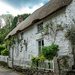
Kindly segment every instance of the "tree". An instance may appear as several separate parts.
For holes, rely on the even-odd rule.
[[[0,17],[4,18],[6,25],[2,28],[0,30],[0,44],[3,44],[4,43],[4,39],[7,35],[7,34],[13,30],[16,26],[18,19],[19,16],[21,16],[23,19],[24,20],[31,14],[24,14],[20,15],[14,17],[10,14],[6,15],[3,15]]]

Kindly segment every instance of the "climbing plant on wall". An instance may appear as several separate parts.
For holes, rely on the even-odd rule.
[[[12,36],[12,37],[6,40],[5,39],[5,44],[10,46],[14,44],[15,44],[14,36]]]
[[[50,21],[44,26],[43,31],[42,33],[41,31],[41,34],[43,38],[47,35],[48,35],[48,34],[53,36],[54,39],[53,44],[55,42],[57,33],[59,31],[63,31],[64,28],[62,26],[62,21],[61,24],[57,24],[56,20],[54,23],[52,20]],[[49,37],[49,39],[50,39],[50,38]]]
[[[72,44],[75,44],[75,28],[74,23],[75,25],[75,20],[73,19],[74,24],[71,25],[71,28],[68,28],[66,33],[65,35],[70,41],[71,39]]]
[[[65,33],[66,38],[67,38],[71,41],[73,50],[73,54],[74,53],[75,47],[75,19],[72,20],[74,24],[73,23],[69,29],[68,27],[66,34]]]

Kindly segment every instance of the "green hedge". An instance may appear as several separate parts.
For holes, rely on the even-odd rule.
[[[7,48],[5,47],[7,46],[0,45],[0,54],[1,56],[1,51]]]
[[[9,50],[5,49],[1,51],[1,55],[6,56],[8,55],[8,51]]]

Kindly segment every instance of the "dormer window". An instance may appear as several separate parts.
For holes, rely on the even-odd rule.
[[[43,22],[39,24],[38,25],[38,33],[42,32],[43,30]]]

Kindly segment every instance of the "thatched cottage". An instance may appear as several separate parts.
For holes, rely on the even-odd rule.
[[[75,12],[75,0],[50,0],[48,3],[35,11],[27,18],[22,22],[15,27],[6,37],[5,40],[10,39],[13,35],[16,42],[10,46],[8,45],[9,54],[8,63],[9,67],[12,67],[12,63],[14,65],[22,66],[26,66],[29,67],[28,65],[32,57],[36,57],[40,54],[40,50],[42,46],[48,46],[52,44],[53,43],[59,45],[58,57],[59,56],[64,56],[68,55],[70,57],[69,60],[69,64],[71,68],[74,63],[73,56],[72,51],[73,53],[71,41],[67,38],[66,38],[65,34],[66,36],[67,29],[71,29],[72,26],[74,26]],[[49,25],[48,31],[43,31],[43,27],[44,29],[46,25]],[[52,27],[53,29],[50,28]],[[42,35],[43,33],[43,37]]]

